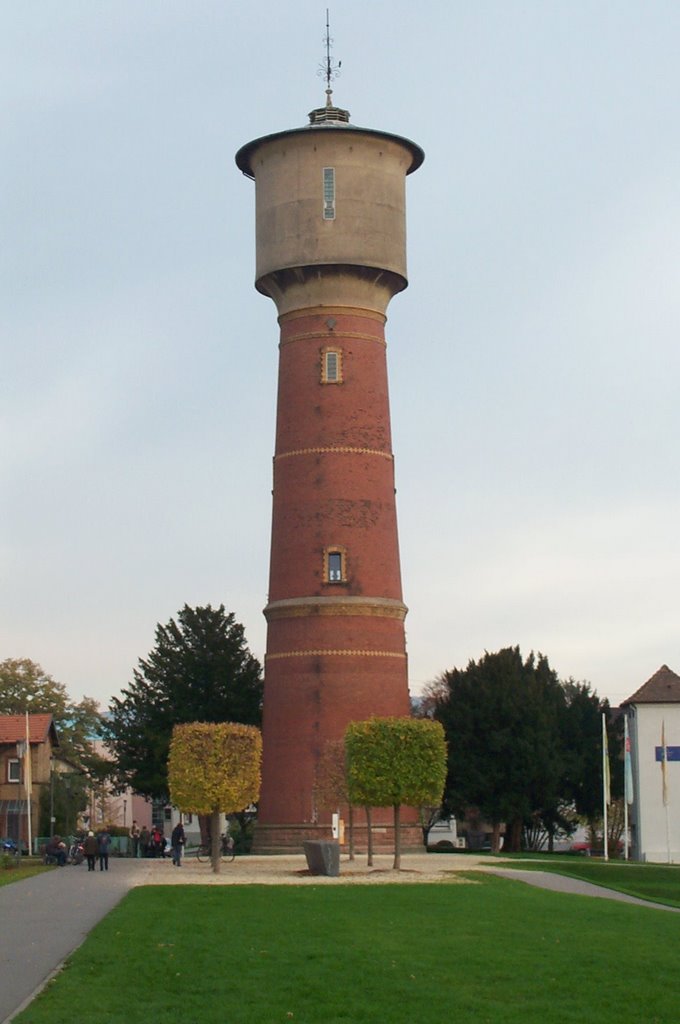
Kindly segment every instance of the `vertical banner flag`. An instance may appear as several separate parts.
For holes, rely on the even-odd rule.
[[[624,774],[625,800],[627,804],[633,804],[634,800],[634,792],[632,766],[631,745],[628,729],[628,716],[624,715]]]
[[[603,760],[603,783],[604,801],[606,805],[611,805],[611,783],[606,724],[606,716],[604,712],[602,715],[602,728]]]
[[[667,756],[667,750],[665,740],[665,720],[662,720],[661,741],[661,765],[662,787],[662,800],[664,806],[668,806],[667,766],[666,768]]]

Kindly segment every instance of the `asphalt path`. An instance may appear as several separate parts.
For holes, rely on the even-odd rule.
[[[632,904],[644,907],[676,913],[680,913],[680,908],[670,906],[634,897],[627,894],[600,886],[575,878],[550,872],[545,872],[530,870],[495,868],[484,867],[483,871],[502,877],[507,877],[524,882],[536,887],[551,891],[600,898]]]
[[[108,871],[88,872],[86,864],[58,868],[19,882],[0,887],[0,1021],[5,1024],[26,1005],[72,952],[81,944],[90,931],[122,898],[130,888],[145,883],[149,874],[150,861],[110,858]]]

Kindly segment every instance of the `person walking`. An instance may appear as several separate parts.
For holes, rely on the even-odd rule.
[[[98,842],[92,830],[89,830],[84,842],[83,847],[88,866],[88,871],[95,871],[95,861],[98,851]]]
[[[140,831],[140,842],[141,856],[145,859],[149,854],[150,833],[148,828],[145,824]]]
[[[172,831],[171,838],[172,860],[173,865],[180,867],[183,847],[185,845],[186,839],[182,821],[179,822]]]
[[[97,839],[100,868],[100,871],[108,871],[109,853],[111,842],[111,838],[105,827],[98,835]]]

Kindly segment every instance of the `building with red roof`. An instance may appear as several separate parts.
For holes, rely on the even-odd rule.
[[[51,714],[0,715],[0,837],[9,837],[27,847],[30,833],[33,837],[36,833],[42,787],[49,786],[53,752],[58,748],[58,736]]]

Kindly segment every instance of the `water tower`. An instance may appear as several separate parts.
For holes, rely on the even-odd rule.
[[[334,73],[327,37],[326,104],[309,115],[309,124],[258,138],[239,149],[235,162],[256,187],[256,289],[275,301],[280,329],[277,419],[273,475],[273,506],[267,624],[263,726],[263,776],[256,842],[257,850],[299,849],[303,839],[329,837],[330,813],[316,807],[314,788],[317,763],[327,741],[341,738],[349,720],[410,714],[404,624],[407,609],[402,597],[386,360],[385,314],[392,296],[406,288],[405,179],[423,163],[423,150],[404,137],[351,124],[349,112],[333,105],[330,83]],[[385,830],[392,816],[384,814]]]

